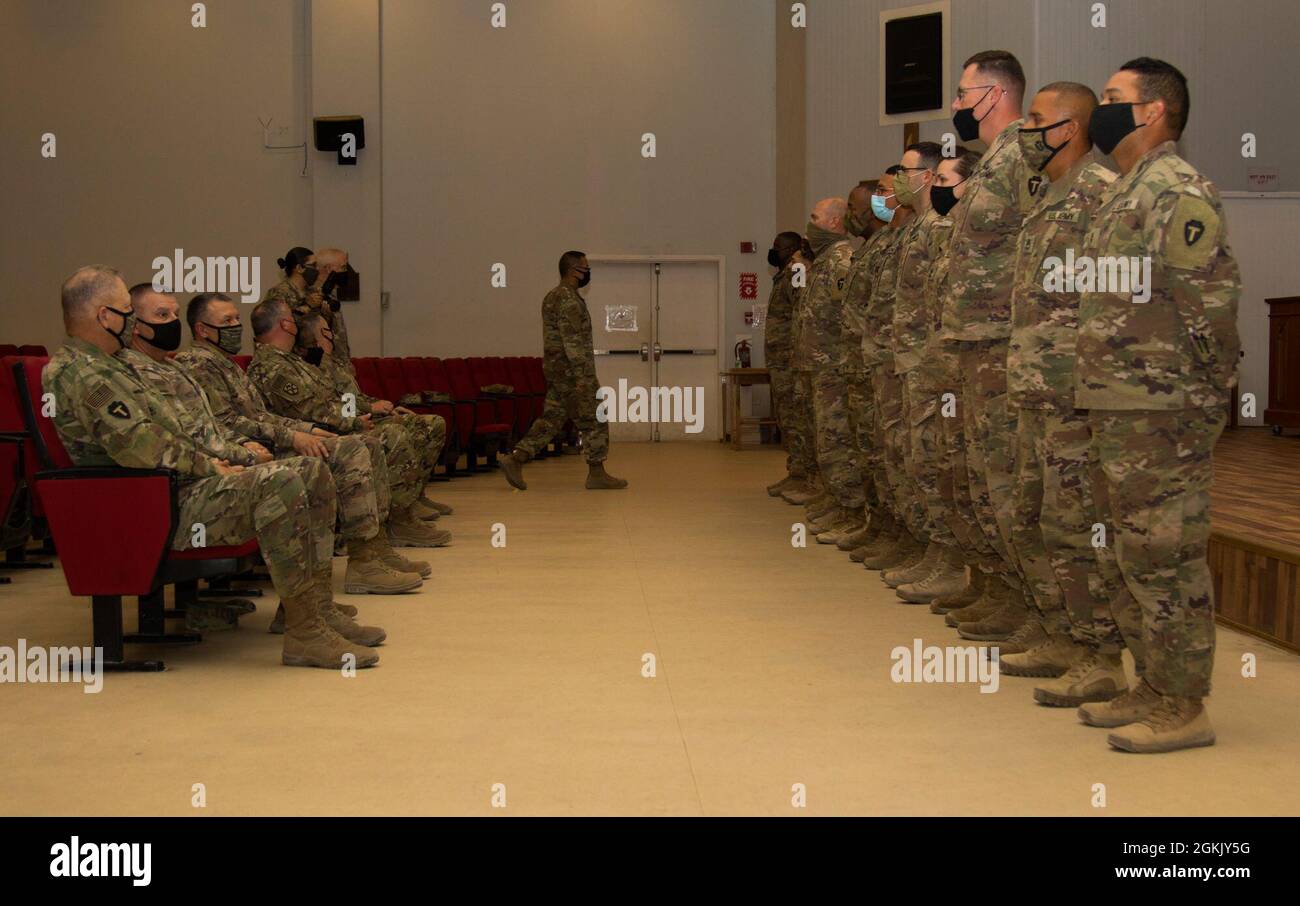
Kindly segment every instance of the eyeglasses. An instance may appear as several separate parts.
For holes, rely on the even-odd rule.
[[[991,89],[997,85],[980,85],[978,86],[971,86],[967,88],[963,88],[959,87],[956,91],[956,97],[959,102],[963,102],[967,92],[983,89]]]

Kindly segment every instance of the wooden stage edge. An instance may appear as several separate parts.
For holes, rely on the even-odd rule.
[[[1300,437],[1272,436],[1267,428],[1242,427],[1225,431],[1215,452],[1215,478],[1212,492],[1211,529],[1208,558],[1214,584],[1216,618],[1220,624],[1258,637],[1293,652],[1300,653]]]

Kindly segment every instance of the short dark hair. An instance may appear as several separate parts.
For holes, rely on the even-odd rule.
[[[963,146],[957,146],[954,158],[956,162],[954,169],[963,180],[971,176],[982,155],[978,152],[968,149]]]
[[[299,316],[294,316],[300,330],[314,332],[316,324],[325,320],[321,312],[313,310]]]
[[[233,298],[224,293],[215,292],[199,294],[193,297],[187,305],[186,314],[186,319],[192,333],[197,324],[205,319],[211,302],[216,301],[234,302]]]
[[[894,164],[889,167],[884,171],[886,175],[894,175],[902,170],[901,164]]]
[[[1018,103],[1023,101],[1026,81],[1022,65],[1016,57],[1008,51],[998,50],[989,50],[974,54],[963,63],[963,68],[974,64],[979,72],[990,76],[1005,89],[1011,89],[1010,92]]]
[[[91,265],[79,268],[64,281],[61,288],[61,301],[65,322],[78,315],[93,302],[112,291],[116,282],[121,279],[120,273],[114,268],[104,265]]]
[[[942,148],[938,143],[930,141],[922,141],[911,144],[905,148],[905,152],[916,152],[920,156],[921,164],[928,169],[933,170],[942,158]]]
[[[130,297],[133,304],[144,295],[152,293],[157,293],[163,295],[173,295],[165,290],[155,290],[151,282],[140,282],[130,287],[129,292]]]
[[[580,251],[571,250],[565,252],[559,260],[559,272],[562,279],[572,267],[576,266],[580,259],[586,257],[585,253]]]
[[[255,338],[263,336],[272,330],[280,320],[292,317],[291,309],[283,300],[275,298],[262,301],[255,306],[251,314],[250,321]]]
[[[1164,61],[1148,57],[1139,57],[1123,64],[1119,71],[1131,71],[1138,75],[1137,84],[1141,99],[1145,101],[1162,100],[1165,105],[1170,127],[1176,138],[1180,137],[1188,120],[1190,101],[1187,80],[1183,73],[1171,64]]]
[[[286,277],[291,276],[296,267],[303,264],[307,258],[314,256],[314,251],[304,247],[292,247],[283,258],[277,259],[277,266],[281,268],[285,273]]]

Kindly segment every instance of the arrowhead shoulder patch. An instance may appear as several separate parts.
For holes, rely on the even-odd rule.
[[[1217,239],[1220,227],[1220,215],[1209,202],[1199,196],[1183,195],[1178,200],[1165,231],[1163,246],[1166,263],[1177,268],[1199,270],[1208,266],[1217,252],[1218,244]]]
[[[131,418],[131,413],[129,408],[126,403],[120,400],[113,400],[107,405],[106,410],[109,414],[117,418],[125,420]]]

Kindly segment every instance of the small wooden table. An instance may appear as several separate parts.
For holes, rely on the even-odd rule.
[[[752,425],[765,426],[778,424],[774,417],[741,416],[741,387],[770,384],[770,375],[767,368],[732,368],[720,372],[724,421],[721,441],[725,442],[730,439],[732,448],[736,450],[745,449],[742,442],[743,428]],[[728,422],[736,427],[734,431],[728,431]],[[735,387],[734,395],[728,392],[731,386]]]

